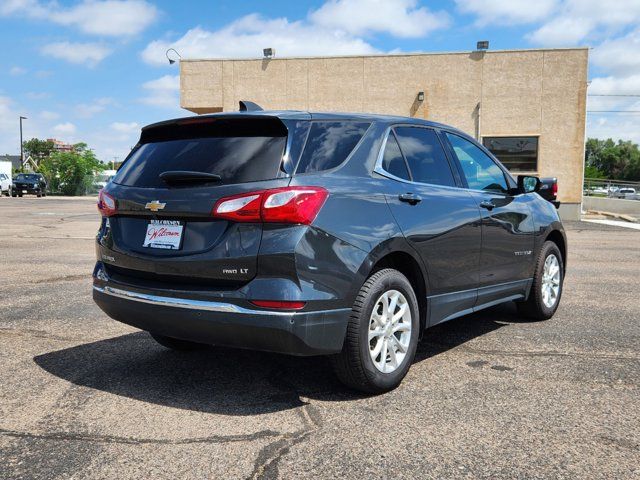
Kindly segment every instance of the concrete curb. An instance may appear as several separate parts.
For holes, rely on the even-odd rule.
[[[603,216],[620,220],[626,221],[632,223],[640,223],[640,220],[632,216],[624,214],[619,214],[610,212],[595,210],[588,210],[587,213],[590,214],[594,214]]]

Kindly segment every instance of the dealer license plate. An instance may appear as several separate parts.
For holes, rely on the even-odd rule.
[[[154,248],[178,250],[181,246],[182,237],[184,225],[180,221],[174,220],[151,220],[147,227],[143,247]]]

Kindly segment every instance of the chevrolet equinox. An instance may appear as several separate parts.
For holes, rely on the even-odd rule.
[[[419,338],[428,327],[504,302],[515,301],[523,316],[540,320],[552,317],[560,301],[566,264],[567,241],[556,208],[538,195],[539,178],[528,176],[513,177],[490,152],[468,135],[451,127],[418,119],[378,115],[267,111],[247,102],[241,112],[216,114],[165,121],[142,128],[140,139],[111,182],[100,193],[98,204],[102,217],[97,239],[97,262],[94,270],[93,298],[111,318],[147,331],[163,346],[181,351],[198,348],[206,344],[302,355],[328,355],[341,382],[371,394],[395,389],[411,367]]]

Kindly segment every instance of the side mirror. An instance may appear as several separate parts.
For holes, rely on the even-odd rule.
[[[518,189],[519,193],[531,193],[540,191],[541,182],[539,178],[534,176],[518,175],[517,179]]]

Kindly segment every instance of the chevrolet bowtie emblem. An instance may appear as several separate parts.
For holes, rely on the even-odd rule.
[[[163,209],[166,205],[166,203],[163,203],[156,200],[152,201],[145,204],[145,209],[151,210],[152,212],[156,212]]]

